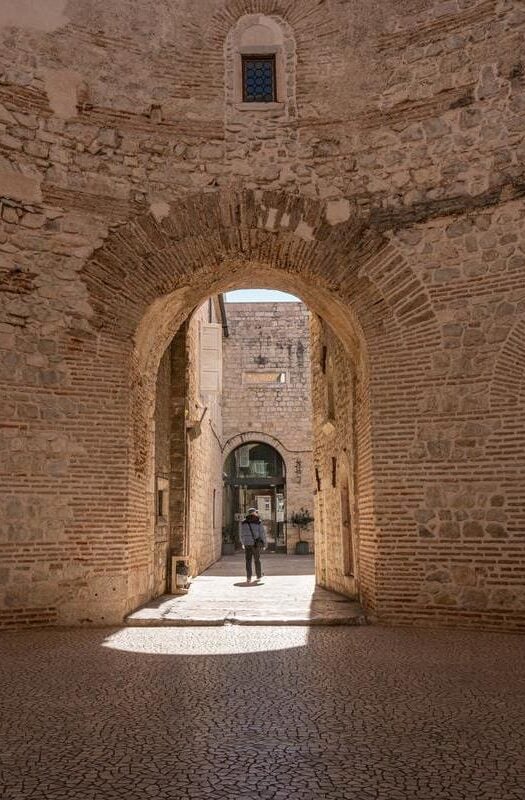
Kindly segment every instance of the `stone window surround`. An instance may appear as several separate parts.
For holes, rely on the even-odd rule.
[[[285,112],[290,110],[291,105],[295,106],[295,41],[290,29],[283,20],[261,14],[250,14],[240,18],[230,32],[225,43],[226,69],[226,103],[238,112]],[[242,56],[275,55],[275,102],[243,102],[243,75]],[[249,29],[267,27],[273,35],[274,42],[262,41],[258,36],[252,44],[242,44],[243,36]]]

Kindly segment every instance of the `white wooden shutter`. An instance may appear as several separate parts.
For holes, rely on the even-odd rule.
[[[260,496],[256,496],[256,501],[257,509],[259,513],[260,519],[267,521],[272,519],[272,508],[271,497],[266,495]]]
[[[239,451],[239,466],[242,468],[248,468],[250,465],[250,446],[242,446]]]
[[[222,379],[222,325],[213,323],[202,323],[200,331],[200,389],[201,393],[218,393],[221,391]]]

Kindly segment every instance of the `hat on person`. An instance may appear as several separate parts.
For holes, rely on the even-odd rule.
[[[257,508],[249,508],[248,510],[248,514],[258,514],[258,512]]]

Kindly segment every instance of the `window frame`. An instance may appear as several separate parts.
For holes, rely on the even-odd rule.
[[[256,53],[241,53],[241,74],[242,96],[242,102],[252,106],[258,103],[268,104],[271,103],[276,103],[278,94],[277,89],[277,69],[276,52],[271,53],[260,54]],[[247,98],[246,83],[246,67],[248,62],[257,60],[268,61],[272,64],[272,100],[250,100]]]
[[[155,505],[155,512],[156,522],[159,524],[164,524],[168,522],[169,516],[169,479],[158,477],[156,478]]]

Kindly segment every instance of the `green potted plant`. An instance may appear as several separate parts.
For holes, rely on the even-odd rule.
[[[236,543],[235,526],[231,524],[222,528],[222,555],[231,555],[235,553]]]
[[[309,555],[309,542],[303,539],[302,536],[310,524],[314,519],[308,510],[302,507],[298,512],[293,512],[290,518],[290,523],[298,529],[299,538],[295,546],[295,554],[300,555]]]

